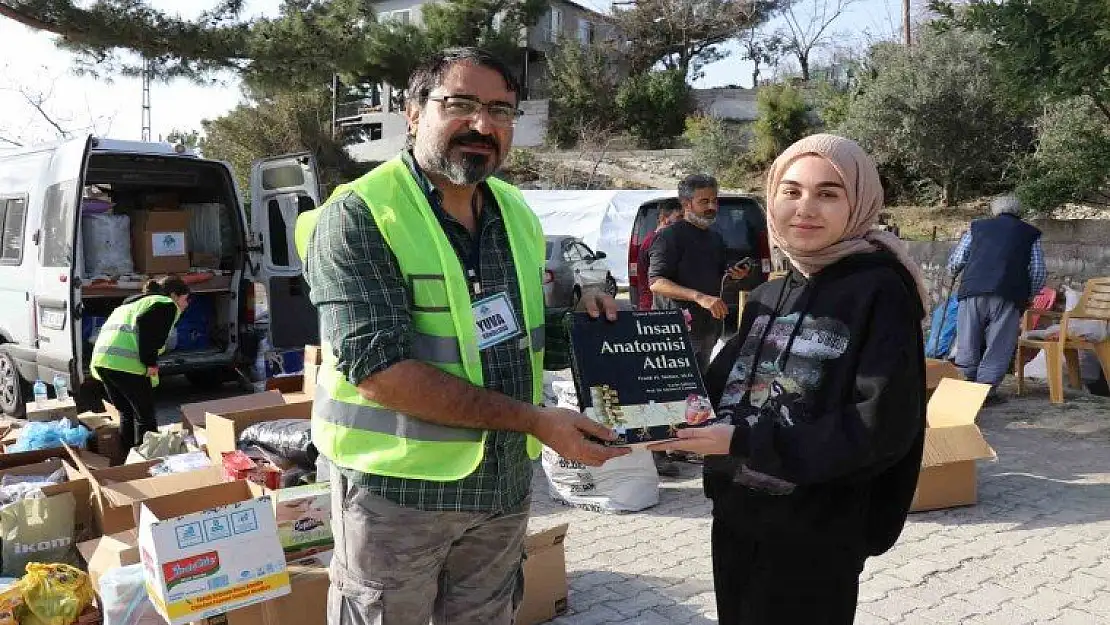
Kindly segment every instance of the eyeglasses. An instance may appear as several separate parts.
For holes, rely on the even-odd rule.
[[[510,104],[498,102],[484,103],[476,99],[465,96],[436,96],[427,98],[431,101],[439,102],[448,116],[454,119],[474,119],[484,108],[489,114],[490,118],[496,125],[505,126],[511,126],[524,113]]]

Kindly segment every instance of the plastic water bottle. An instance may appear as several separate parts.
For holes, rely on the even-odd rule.
[[[68,399],[68,388],[66,380],[62,375],[56,374],[53,380],[53,384],[57,400],[64,401]]]
[[[43,409],[48,399],[48,393],[46,385],[42,380],[36,380],[33,386],[33,391],[34,401],[36,409]]]

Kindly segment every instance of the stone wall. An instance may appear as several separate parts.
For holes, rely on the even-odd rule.
[[[1105,220],[1036,220],[1035,224],[1044,231],[1043,241],[1050,286],[1067,285],[1077,289],[1082,289],[1083,284],[1088,278],[1110,276],[1110,224]],[[957,242],[929,242],[913,241],[908,243],[911,256],[920,264],[928,282],[931,302],[930,309],[937,305],[949,288],[949,282],[945,269],[948,258]]]

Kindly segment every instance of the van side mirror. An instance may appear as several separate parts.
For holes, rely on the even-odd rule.
[[[606,253],[602,251],[598,251],[594,252],[594,260],[599,260],[603,259],[607,257]]]

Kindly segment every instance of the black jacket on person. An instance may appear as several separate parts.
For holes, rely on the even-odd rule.
[[[758,535],[789,536],[790,532],[820,533],[876,556],[890,548],[900,534],[914,493],[923,451],[925,420],[925,377],[921,322],[925,314],[911,274],[886,251],[849,256],[808,279],[795,272],[756,288],[745,305],[739,333],[723,349],[708,369],[705,384],[719,416],[731,417],[736,428],[728,457],[709,457],[706,463],[705,491],[714,501],[714,512]]]
[[[139,316],[137,321],[139,358],[143,365],[150,367],[158,365],[158,353],[165,345],[172,330],[177,317],[177,309],[175,304],[171,303],[156,304]],[[151,295],[147,294],[139,294],[126,299],[123,304],[130,304]]]

